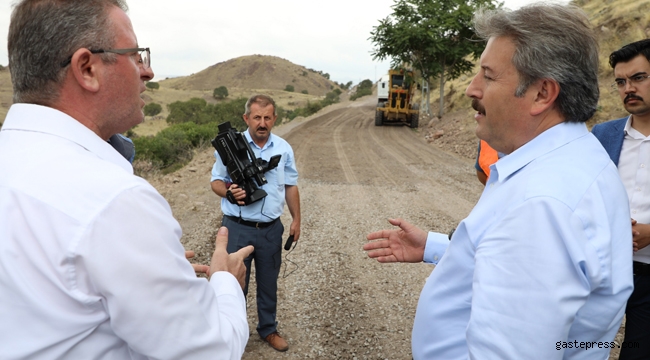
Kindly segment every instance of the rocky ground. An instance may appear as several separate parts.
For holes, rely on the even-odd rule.
[[[461,129],[466,112],[433,120],[423,119],[419,130],[396,126],[374,127],[374,98],[334,105],[307,119],[299,119],[273,128],[275,133],[285,138],[293,146],[300,175],[299,185],[302,208],[301,239],[292,251],[284,253],[279,283],[278,331],[289,341],[290,349],[287,353],[275,352],[256,335],[255,282],[251,281],[248,308],[251,335],[243,359],[411,359],[410,333],[419,293],[433,266],[422,264],[380,264],[368,258],[361,248],[369,232],[390,227],[386,218],[401,217],[424,229],[447,233],[469,212],[480,196],[482,187],[476,178],[473,166],[477,140],[470,129]],[[177,172],[165,176],[147,175],[151,182],[169,202],[184,231],[182,241],[186,248],[197,252],[196,262],[208,264],[221,215],[218,198],[209,188],[210,172],[214,160],[211,147],[197,152],[191,163]],[[287,230],[292,219],[286,210],[282,220]]]

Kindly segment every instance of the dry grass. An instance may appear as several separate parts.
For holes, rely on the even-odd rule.
[[[297,93],[274,89],[256,89],[228,88],[229,96],[223,100],[218,100],[213,97],[213,90],[191,90],[177,89],[169,87],[170,83],[162,81],[158,90],[148,90],[142,95],[147,104],[152,102],[161,104],[163,109],[161,113],[153,117],[147,116],[144,122],[133,129],[135,133],[141,136],[155,135],[159,131],[169,126],[164,119],[170,114],[167,105],[176,101],[186,101],[192,98],[201,98],[210,104],[215,104],[242,97],[247,98],[256,93],[263,93],[269,95],[275,100],[277,105],[288,110],[293,110],[300,107],[305,107],[308,102],[322,99],[325,96]],[[242,115],[244,110],[242,107]]]

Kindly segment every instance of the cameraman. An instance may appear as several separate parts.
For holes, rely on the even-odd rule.
[[[245,261],[247,270],[244,294],[247,295],[252,260],[255,260],[256,272],[258,321],[257,330],[262,339],[268,342],[276,351],[288,351],[288,343],[277,333],[277,323],[275,318],[277,305],[277,283],[281,262],[282,238],[284,227],[280,220],[286,201],[293,220],[290,226],[289,234],[294,236],[294,241],[298,241],[300,234],[300,202],[297,181],[298,175],[292,148],[284,139],[270,133],[277,118],[274,100],[266,95],[253,95],[246,103],[243,118],[249,128],[243,134],[257,157],[267,161],[274,155],[281,155],[280,163],[276,168],[265,173],[268,183],[260,187],[268,193],[265,198],[245,206],[243,201],[247,194],[237,184],[233,184],[226,167],[215,150],[216,160],[212,170],[211,187],[214,192],[221,197],[221,208],[224,216],[221,224],[229,229],[227,252],[231,253],[249,245],[255,245],[255,250]],[[231,192],[239,204],[233,204],[227,200],[227,192]]]

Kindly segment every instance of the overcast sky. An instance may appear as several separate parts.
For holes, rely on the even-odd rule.
[[[322,2],[299,0],[258,0],[236,1],[208,0],[126,0],[130,8],[129,14],[141,47],[151,47],[152,67],[158,80],[168,77],[185,76],[198,72],[214,64],[238,57],[256,54],[277,56],[312,69],[329,73],[332,80],[344,83],[351,81],[355,84],[365,79],[376,79],[389,70],[389,61],[373,61],[371,55],[374,45],[368,40],[372,28],[391,13],[394,0],[331,0]],[[0,0],[0,65],[8,65],[7,36],[11,7],[15,0]],[[505,0],[505,7],[515,9],[536,0]],[[566,4],[569,0],[554,0]]]

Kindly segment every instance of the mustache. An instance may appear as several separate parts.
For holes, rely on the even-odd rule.
[[[635,100],[644,101],[643,98],[632,93],[629,93],[624,99],[624,104],[631,100]]]
[[[482,106],[478,100],[478,99],[475,98],[473,99],[471,104],[472,108],[481,114],[485,115],[485,109],[483,105]]]

